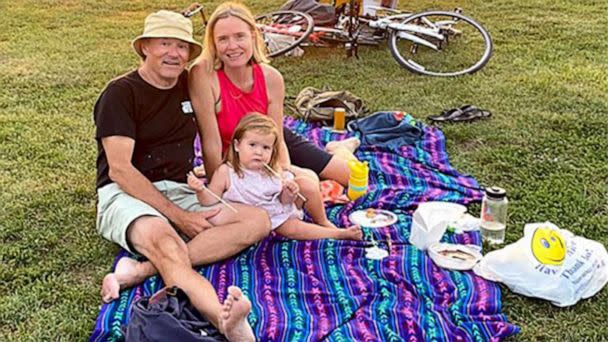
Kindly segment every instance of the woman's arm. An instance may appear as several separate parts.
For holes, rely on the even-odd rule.
[[[291,163],[290,160],[287,147],[284,140],[283,131],[283,115],[285,92],[284,80],[281,74],[275,69],[269,65],[263,64],[262,66],[266,82],[268,101],[268,116],[271,117],[278,127],[280,143],[279,146],[279,156],[278,158],[280,166],[284,169],[288,170]]]
[[[213,174],[220,165],[222,161],[222,144],[216,117],[215,109],[214,82],[218,81],[215,71],[209,72],[206,67],[203,61],[193,66],[189,73],[189,95],[194,108],[201,141],[204,165],[206,172],[207,178],[213,178]]]

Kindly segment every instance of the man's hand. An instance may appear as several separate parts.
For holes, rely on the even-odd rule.
[[[184,211],[180,218],[179,222],[175,222],[175,224],[181,232],[187,236],[191,239],[203,231],[213,226],[208,220],[216,215],[220,212],[220,208],[214,208],[214,209],[198,212],[190,212]]]

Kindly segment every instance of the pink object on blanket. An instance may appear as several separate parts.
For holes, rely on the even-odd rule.
[[[331,180],[320,181],[320,186],[323,202],[328,202],[338,204],[342,204],[350,202],[348,198],[344,193],[345,189],[342,185],[335,181]]]

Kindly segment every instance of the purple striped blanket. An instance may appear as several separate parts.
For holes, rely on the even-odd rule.
[[[382,229],[364,229],[365,242],[327,240],[317,241],[292,241],[273,235],[230,259],[200,268],[199,272],[210,280],[217,290],[221,302],[225,298],[228,286],[237,284],[252,301],[252,311],[248,319],[260,341],[476,341],[501,340],[519,332],[519,328],[509,322],[501,312],[501,292],[498,286],[469,272],[449,271],[436,267],[427,254],[408,244],[412,213],[419,203],[426,201],[447,201],[466,204],[479,201],[482,194],[480,187],[474,178],[460,174],[450,166],[446,152],[444,135],[439,129],[425,126],[423,138],[413,146],[404,146],[399,150],[386,150],[373,146],[361,146],[357,152],[357,158],[370,162],[369,194],[345,205],[328,205],[327,210],[330,220],[342,226],[348,224],[348,214],[355,210],[372,207],[390,210],[398,215],[399,223]],[[164,285],[156,275],[139,286],[123,291],[118,300],[102,306],[90,341],[124,340],[121,327],[128,322],[131,304],[139,297],[152,294]],[[286,117],[285,125],[322,146],[328,141],[346,137],[307,123]],[[365,249],[373,237],[385,249],[390,236],[390,256],[379,261],[365,258]],[[441,241],[480,244],[479,232],[456,235],[447,232]]]

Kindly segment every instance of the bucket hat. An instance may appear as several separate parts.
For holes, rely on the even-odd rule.
[[[142,43],[145,38],[175,38],[186,42],[190,44],[190,52],[189,61],[191,61],[200,55],[202,48],[201,44],[194,40],[192,36],[193,30],[191,20],[178,13],[165,10],[161,10],[147,16],[145,20],[143,34],[137,37],[132,41],[132,45],[137,54],[143,58],[145,57],[142,51]]]

